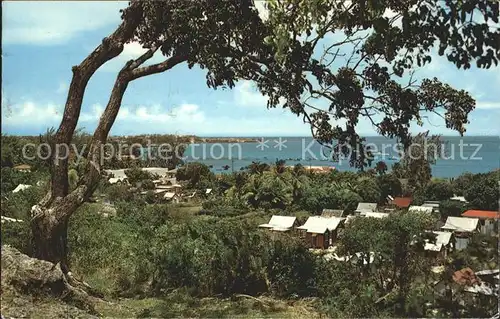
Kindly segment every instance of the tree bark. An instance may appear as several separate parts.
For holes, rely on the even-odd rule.
[[[51,200],[68,195],[68,160],[67,147],[71,142],[79,117],[84,94],[87,84],[91,77],[103,64],[117,56],[123,51],[124,44],[132,39],[134,32],[140,21],[140,17],[142,10],[140,4],[137,2],[131,4],[127,10],[128,14],[123,20],[120,26],[109,36],[103,39],[102,43],[88,56],[78,65],[72,68],[73,74],[62,119],[58,129],[53,138],[52,144]]]
[[[35,249],[35,257],[56,263],[60,261],[63,272],[67,272],[69,268],[68,262],[67,229],[69,217],[93,194],[98,184],[101,174],[101,148],[106,142],[109,133],[119,112],[124,94],[130,82],[141,77],[166,71],[176,65],[186,60],[184,56],[174,56],[161,63],[139,68],[145,61],[152,57],[157,47],[150,50],[137,59],[127,62],[118,75],[105,110],[101,116],[99,123],[93,135],[86,162],[84,175],[76,189],[69,194],[53,198],[49,206],[36,206],[33,211],[32,227]],[[67,180],[67,160],[66,162],[66,182]]]
[[[77,125],[85,90],[89,80],[99,67],[120,54],[123,50],[124,44],[131,40],[142,16],[142,6],[140,2],[132,2],[128,8],[123,12],[123,21],[113,33],[104,39],[101,44],[78,65],[72,68],[73,74],[61,123],[51,142],[51,183],[47,194],[32,210],[32,219],[31,223],[33,238],[33,251],[34,257],[56,263],[60,261],[63,271],[67,268],[67,226],[69,217],[83,202],[88,189],[87,185],[79,188],[68,195],[68,157],[67,151]]]

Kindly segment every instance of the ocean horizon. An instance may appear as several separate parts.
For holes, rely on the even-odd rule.
[[[259,142],[231,143],[202,143],[189,145],[185,153],[185,162],[200,162],[210,166],[213,172],[219,173],[239,171],[254,162],[260,162],[272,164],[279,160],[285,160],[287,165],[301,164],[306,166],[329,166],[341,171],[353,171],[357,169],[350,167],[348,160],[332,161],[330,154],[323,154],[330,149],[324,147],[310,137],[297,136],[293,137],[281,136],[277,137],[255,136],[233,136],[225,138],[255,138]],[[441,177],[445,178],[454,177],[467,172],[474,173],[485,173],[500,168],[500,136],[442,136],[445,158],[438,159],[432,167],[432,173],[434,177]],[[379,136],[366,136],[366,144],[370,144],[376,155],[371,167],[378,161],[385,161],[389,168],[398,160],[397,140]],[[222,137],[204,137],[208,138],[224,138]]]

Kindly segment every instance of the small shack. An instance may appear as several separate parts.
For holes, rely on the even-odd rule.
[[[442,229],[453,232],[455,236],[456,240],[455,247],[458,250],[462,250],[466,248],[470,239],[471,235],[478,230],[479,226],[479,219],[475,218],[457,217],[449,216],[447,219],[445,224]]]
[[[431,207],[433,212],[439,213],[439,208],[440,204],[439,201],[425,201],[422,207]]]
[[[21,165],[17,165],[13,167],[13,169],[18,171],[21,172],[30,172],[31,170],[31,166],[26,164],[19,164]]]
[[[342,217],[344,213],[344,210],[338,209],[323,209],[321,216],[322,217],[328,218],[329,217]]]
[[[323,249],[327,248],[332,245],[337,238],[337,230],[339,226],[343,223],[344,219],[337,217],[329,217],[313,216],[309,217],[305,224],[296,229],[303,231],[304,236],[306,241],[311,248],[316,248]]]
[[[265,228],[269,229],[273,231],[286,232],[291,230],[297,225],[297,221],[296,217],[292,216],[287,216],[273,215],[270,220],[268,224],[262,224],[257,227],[261,228]]]
[[[177,203],[181,202],[180,201],[180,198],[178,194],[179,193],[171,192],[165,192],[163,196],[164,199],[170,202]]]
[[[498,232],[498,220],[500,216],[500,213],[495,211],[475,210],[468,210],[462,214],[462,217],[475,218],[479,219],[480,225],[480,232],[486,235],[491,235],[496,232]]]
[[[425,206],[410,206],[408,210],[408,212],[413,213],[419,213],[428,214],[432,214],[433,210],[434,210],[433,207]]]
[[[405,209],[409,207],[412,201],[412,198],[410,197],[394,197],[393,199],[389,201],[389,204],[394,207],[401,209]]]
[[[359,215],[365,217],[380,218],[384,218],[389,217],[390,214],[389,213],[371,212],[365,212],[367,213],[362,213]]]
[[[452,251],[453,247],[453,243],[452,239],[453,237],[453,233],[449,232],[438,231],[434,231],[430,233],[436,234],[435,243],[431,243],[428,239],[423,249],[442,258],[446,258],[448,253]]]
[[[27,189],[33,186],[25,184],[20,184],[11,192],[15,193],[26,190]]]
[[[377,208],[377,203],[368,203],[363,202],[359,203],[355,212],[358,213],[375,212]]]

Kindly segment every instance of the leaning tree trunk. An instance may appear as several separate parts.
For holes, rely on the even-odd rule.
[[[88,82],[97,69],[107,62],[120,54],[123,50],[124,44],[131,40],[140,20],[142,13],[142,8],[139,2],[134,2],[123,13],[123,22],[111,35],[103,39],[102,43],[88,56],[79,65],[72,68],[73,74],[61,123],[51,142],[52,155],[51,160],[51,180],[50,189],[46,196],[32,209],[32,218],[31,225],[33,237],[33,253],[34,257],[56,263],[61,262],[62,269],[66,269],[67,261],[67,226],[69,217],[83,202],[89,187],[77,189],[73,194],[68,194],[68,154],[65,154],[71,142],[79,117],[84,94]]]
[[[56,198],[48,208],[39,208],[40,212],[33,218],[32,226],[36,246],[39,250],[36,257],[55,262],[61,262],[62,271],[68,271],[67,260],[67,231],[68,219],[94,192],[99,182],[101,174],[101,148],[106,142],[110,130],[118,114],[124,94],[130,81],[149,75],[163,72],[186,60],[185,56],[173,56],[161,63],[138,68],[158,50],[157,45],[137,59],[127,62],[118,75],[113,88],[107,105],[92,138],[83,177],[74,191],[62,198]]]

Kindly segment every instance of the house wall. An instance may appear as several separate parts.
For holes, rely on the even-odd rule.
[[[480,230],[481,233],[486,235],[490,235],[494,233],[495,231],[495,225],[496,223],[494,219],[488,219],[484,220],[480,220],[481,227]]]
[[[321,234],[307,233],[305,235],[305,240],[309,247],[311,248],[324,249],[328,247],[329,238],[328,233],[327,231],[325,234]]]
[[[468,246],[469,240],[471,238],[463,236],[465,237],[456,237],[455,242],[455,249],[457,250],[461,250],[465,249]]]

